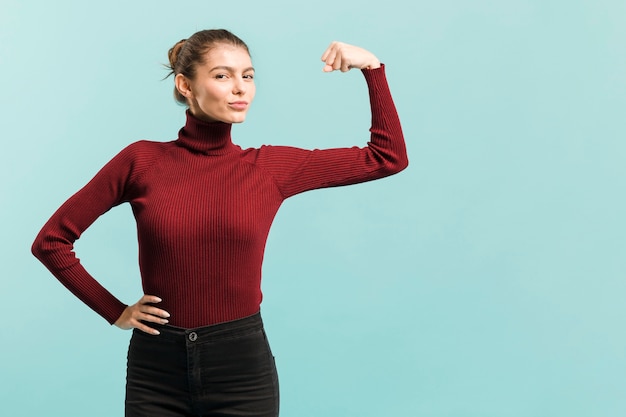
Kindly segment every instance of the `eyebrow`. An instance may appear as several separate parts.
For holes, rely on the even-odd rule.
[[[215,66],[217,67],[213,67],[210,71],[219,70],[219,69],[226,70],[230,72],[236,72],[236,71],[233,67],[227,66]],[[248,67],[243,70],[243,72],[254,71],[255,71],[253,67]]]

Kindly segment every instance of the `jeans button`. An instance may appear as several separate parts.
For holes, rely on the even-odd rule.
[[[197,340],[197,334],[195,332],[191,332],[188,336],[190,341],[194,342],[195,341]]]

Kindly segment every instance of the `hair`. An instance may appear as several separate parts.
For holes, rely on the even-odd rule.
[[[207,53],[216,46],[220,44],[225,44],[243,48],[250,54],[248,47],[241,39],[229,31],[224,29],[211,29],[197,32],[187,39],[183,39],[178,42],[168,51],[169,65],[165,65],[170,71],[165,78],[174,75],[182,74],[189,79],[194,79],[197,66],[205,63]],[[187,99],[174,87],[174,97],[178,103],[187,105]]]

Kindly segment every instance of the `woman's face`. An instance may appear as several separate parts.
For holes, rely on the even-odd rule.
[[[181,74],[176,75],[176,86],[187,99],[192,114],[200,119],[207,121],[219,121],[227,123],[240,123],[244,121],[248,109],[255,96],[254,71],[249,53],[244,48],[225,44],[218,44],[208,52],[205,63],[196,67],[196,74],[193,80],[189,80]]]

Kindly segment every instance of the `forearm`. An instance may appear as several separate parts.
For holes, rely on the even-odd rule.
[[[92,223],[111,208],[125,201],[129,201],[129,190],[133,173],[131,169],[135,164],[134,150],[137,145],[131,145],[121,152],[101,169],[92,180],[65,202],[51,217],[41,229],[32,246],[32,252],[51,272],[56,278],[76,296],[110,323],[115,322],[126,306],[108,291],[86,271],[74,253],[74,243]]]
[[[397,111],[387,82],[384,65],[377,69],[366,69],[362,70],[368,85],[371,113],[370,141],[368,146],[380,161],[388,175],[396,173],[408,167],[408,157],[403,132]]]
[[[87,272],[73,252],[73,243],[76,239],[72,235],[71,228],[67,224],[60,220],[61,213],[56,213],[44,226],[35,240],[31,248],[33,255],[39,259],[50,272],[69,290],[77,297],[111,324],[115,322],[126,306],[108,291]]]

